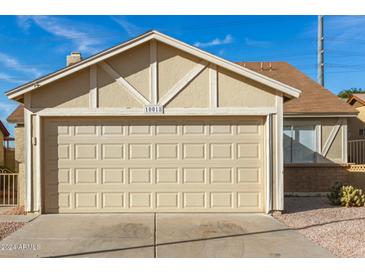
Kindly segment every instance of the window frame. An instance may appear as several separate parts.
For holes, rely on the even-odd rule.
[[[318,163],[318,157],[321,151],[322,142],[321,137],[321,125],[318,121],[310,120],[301,121],[295,120],[286,120],[285,122],[284,120],[283,133],[283,139],[284,137],[284,130],[286,127],[290,127],[291,131],[291,136],[293,136],[294,128],[297,127],[313,127],[314,133],[314,137],[315,147],[313,161],[309,162],[293,162],[292,146],[291,144],[290,153],[290,161],[286,161],[285,158],[286,157],[283,157],[284,164],[311,164]],[[283,151],[285,148],[284,143],[283,145]],[[285,156],[285,151],[284,151],[283,155]]]

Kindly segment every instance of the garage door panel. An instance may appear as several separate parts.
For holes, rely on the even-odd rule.
[[[105,184],[122,184],[126,182],[125,177],[126,173],[124,168],[120,168],[116,167],[117,168],[102,168],[102,179],[100,183]]]
[[[179,168],[173,167],[172,168],[166,167],[156,167],[155,180],[156,184],[178,184],[180,180],[180,176],[181,170],[180,172]]]
[[[210,207],[213,208],[233,208],[234,206],[234,193],[230,192],[211,192],[210,195]]]
[[[95,192],[77,192],[79,193],[75,193],[75,208],[94,209],[98,208],[98,200],[99,193]]]
[[[233,135],[234,133],[234,127],[231,125],[227,125],[221,122],[217,122],[216,125],[214,122],[213,124],[209,126],[210,132],[210,136],[221,135]]]
[[[261,155],[261,149],[260,144],[254,143],[238,143],[237,146],[237,158],[240,159],[259,159]]]
[[[167,118],[147,120],[139,119],[103,119],[93,120],[81,118],[75,121],[51,119],[45,120],[44,131],[44,139],[48,149],[44,150],[45,168],[44,207],[46,212],[54,213],[101,212],[215,212],[262,212],[264,207],[263,199],[265,194],[264,184],[265,178],[264,167],[263,118],[213,118],[191,118],[171,119]]]
[[[210,171],[210,180],[209,180],[211,184],[233,184],[234,182],[234,168],[224,167],[218,167],[214,168],[211,168]]]
[[[237,183],[240,184],[242,183],[247,184],[247,183],[254,184],[260,184],[261,172],[261,170],[258,166],[257,168],[251,167],[241,167],[237,168]]]
[[[120,136],[125,136],[125,132],[124,125],[119,121],[115,121],[117,122],[109,122],[109,125],[101,125],[101,136],[106,136],[108,137],[113,136],[122,137]]]
[[[128,135],[131,136],[152,136],[152,131],[153,133],[152,126],[153,125],[147,125],[144,123],[136,123],[136,124],[128,126]]]
[[[102,195],[102,207],[106,209],[116,209],[125,208],[125,200],[126,194],[123,192],[103,192]]]
[[[251,209],[258,208],[262,208],[262,199],[261,195],[263,195],[259,192],[239,192],[238,194],[237,192],[238,198],[238,208]]]
[[[152,209],[153,202],[152,199],[152,193],[148,192],[130,192],[129,195],[129,208],[132,209],[138,208],[141,209],[141,208],[146,209]]]
[[[89,122],[82,122],[82,124],[77,125],[73,128],[75,129],[74,134],[76,136],[93,136],[97,135],[97,126],[95,122],[91,121]]]
[[[74,171],[75,176],[74,179],[74,184],[97,184],[98,182],[98,169],[96,168],[75,168]]]
[[[137,144],[129,144],[128,153],[129,151],[129,160],[152,160],[152,145],[148,143],[141,143]]]
[[[156,135],[161,136],[176,136],[179,132],[179,128],[177,125],[171,124],[162,124],[160,125],[156,125]]]
[[[155,154],[156,152],[155,159],[158,160],[178,160],[179,158],[179,144],[173,143],[159,143],[155,144]]]
[[[179,192],[157,192],[156,195],[156,208],[163,209],[178,209],[179,207],[181,198],[180,197]]]
[[[115,143],[117,144],[101,144],[101,148],[102,154],[101,152],[102,158],[102,160],[123,160],[125,159],[125,155],[124,150],[125,152],[124,144],[120,143]]]

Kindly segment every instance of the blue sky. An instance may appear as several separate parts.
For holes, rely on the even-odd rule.
[[[16,106],[15,102],[10,102],[2,93],[21,84],[65,66],[65,56],[72,51],[79,51],[85,57],[124,41],[151,29],[155,29],[232,61],[287,61],[301,70],[312,78],[316,80],[317,16],[311,16],[34,16],[0,16],[0,117],[3,122]],[[365,16],[325,16],[325,86],[335,93],[347,88],[365,88]]]

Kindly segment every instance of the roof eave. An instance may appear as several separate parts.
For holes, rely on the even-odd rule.
[[[294,112],[285,112],[285,110],[283,114],[285,119],[285,117],[292,117],[294,118],[297,117],[314,117],[312,118],[319,117],[357,117],[358,113],[359,112],[345,112],[341,113],[335,112]]]
[[[181,50],[188,52],[212,63],[223,67],[255,81],[259,82],[283,93],[288,97],[297,98],[301,95],[301,91],[285,84],[229,61],[192,46],[156,31],[150,31],[116,46],[106,50],[68,67],[66,67],[60,70],[20,86],[5,93],[6,96],[10,99],[19,100],[24,94],[36,89],[49,83],[75,72],[97,63],[108,58],[125,51],[135,46],[153,39],[163,42]]]

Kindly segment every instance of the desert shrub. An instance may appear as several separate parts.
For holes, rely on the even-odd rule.
[[[341,205],[341,188],[344,186],[341,183],[337,182],[331,187],[331,190],[329,194],[327,196],[330,202],[334,205]]]
[[[341,191],[341,204],[342,206],[351,207],[357,207],[364,206],[365,204],[365,195],[361,189],[354,188],[353,186],[342,186]]]
[[[356,207],[365,206],[365,195],[363,191],[362,190],[349,185],[343,185],[337,182],[332,188],[330,193],[328,194],[328,198],[332,204],[337,205],[348,207]]]

